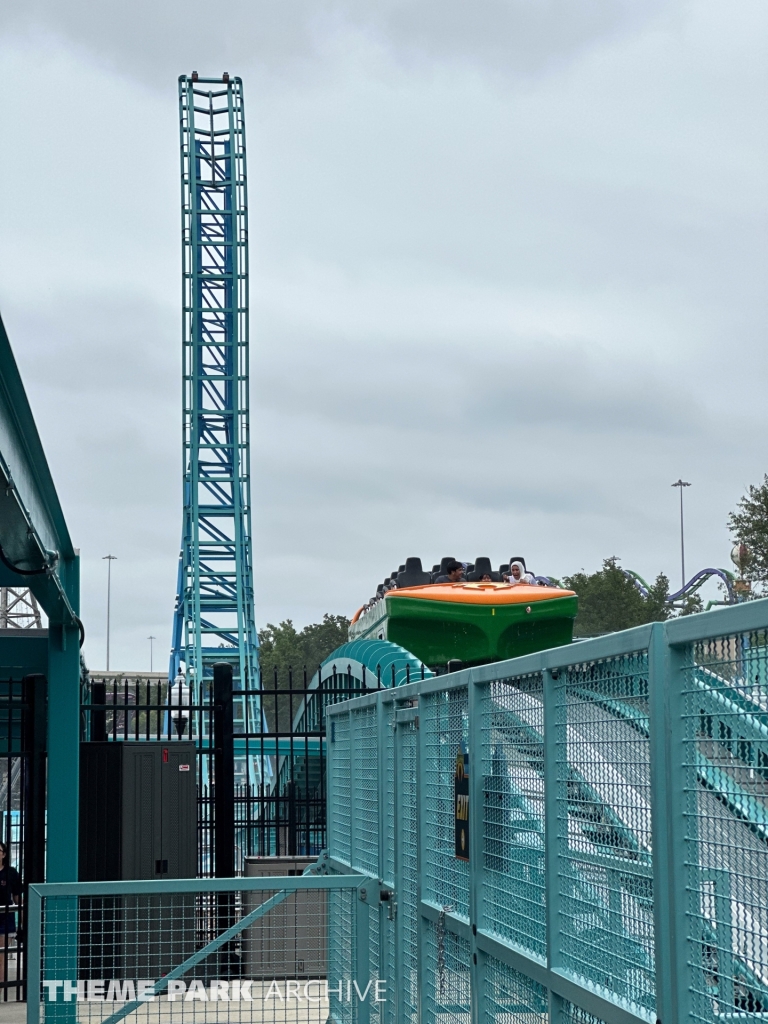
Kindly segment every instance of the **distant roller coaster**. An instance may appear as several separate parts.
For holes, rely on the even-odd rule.
[[[727,570],[719,568],[706,568],[696,573],[680,590],[669,595],[666,600],[668,604],[673,604],[685,598],[693,596],[709,578],[716,577],[722,582],[726,589],[727,599],[722,601],[710,601],[707,607],[717,604],[735,604],[739,600],[734,585],[736,581],[734,574]],[[623,573],[634,585],[643,597],[648,597],[651,589],[646,581],[637,573],[632,570],[622,569]]]

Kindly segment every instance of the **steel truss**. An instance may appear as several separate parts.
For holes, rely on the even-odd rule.
[[[206,695],[215,661],[232,663],[235,690],[257,686],[258,642],[254,614],[250,529],[248,271],[245,126],[241,79],[198,79],[196,74],[179,78],[181,149],[183,282],[183,381],[185,477],[184,488],[184,518],[170,668],[172,680],[183,667],[196,701]],[[245,716],[247,707],[241,700],[240,715]]]
[[[8,628],[27,629],[42,628],[42,619],[39,605],[35,597],[28,588],[14,587],[1,587],[0,592],[0,628]]]

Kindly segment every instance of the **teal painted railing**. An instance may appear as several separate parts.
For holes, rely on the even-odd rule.
[[[328,853],[337,871],[358,871],[381,878],[385,897],[371,923],[377,973],[398,996],[381,1007],[382,1024],[527,1022],[624,1024],[660,1021],[664,1024],[768,1018],[768,599],[644,627],[501,663],[432,678],[328,707]],[[469,860],[456,858],[454,773],[459,752],[469,752]]]
[[[45,884],[29,886],[27,1024],[56,1021],[72,1024],[117,1024],[122,1020],[227,1021],[290,1021],[320,1024],[328,1017],[340,1023],[370,1024],[389,995],[376,975],[369,942],[371,907],[378,911],[380,888],[376,880],[361,873],[333,874],[322,859],[308,874],[240,878]]]

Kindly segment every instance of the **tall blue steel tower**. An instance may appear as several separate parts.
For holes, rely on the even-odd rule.
[[[182,199],[183,302],[184,516],[170,670],[172,680],[183,667],[195,700],[204,696],[215,662],[232,662],[234,690],[257,686],[258,642],[254,616],[250,516],[248,279],[246,160],[243,90],[240,78],[202,79],[195,74],[179,78]],[[239,717],[246,713],[245,702],[239,701]]]

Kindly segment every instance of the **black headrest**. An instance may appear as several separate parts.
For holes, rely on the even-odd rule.
[[[417,557],[410,557],[406,559],[405,569],[398,574],[397,583],[398,588],[424,585],[432,582],[431,574],[423,572],[421,559]]]
[[[456,561],[456,559],[452,556],[447,556],[442,558],[439,566],[439,570],[440,574],[445,574],[447,571],[447,567],[449,563]]]
[[[398,567],[398,575],[400,572],[404,572],[406,570],[406,566],[403,564]]]
[[[474,564],[474,569],[470,570],[467,577],[469,581],[477,582],[482,580],[483,576],[489,575],[492,582],[501,582],[501,574],[493,570],[491,564],[490,559],[486,557],[478,557]]]
[[[522,563],[524,570],[527,571],[525,560],[522,556],[511,556],[509,562],[510,566],[513,561],[517,561]]]

